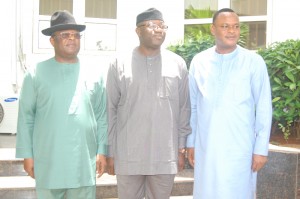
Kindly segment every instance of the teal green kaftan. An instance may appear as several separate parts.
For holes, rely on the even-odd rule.
[[[107,129],[106,106],[106,100],[104,83],[100,75],[95,73],[91,65],[80,62],[73,64],[60,63],[52,58],[39,64],[25,76],[19,100],[19,108],[17,138],[16,149],[16,157],[21,158],[34,158],[34,169],[37,187],[49,189],[74,188],[85,186],[91,186],[95,185],[96,165],[96,154],[106,154],[106,137]]]

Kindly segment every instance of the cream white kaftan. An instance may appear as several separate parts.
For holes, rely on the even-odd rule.
[[[195,147],[195,166],[194,199],[253,199],[255,193],[256,179],[256,173],[251,172],[252,154],[257,154],[266,156],[268,152],[269,139],[272,115],[270,83],[265,63],[261,57],[255,53],[238,46],[234,51],[228,54],[218,54],[213,47],[196,55],[192,61],[190,69],[190,77],[189,81],[192,113],[191,118],[192,133],[188,138],[187,147]]]

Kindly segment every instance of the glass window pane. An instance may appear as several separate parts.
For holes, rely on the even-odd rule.
[[[73,0],[39,0],[39,14],[42,15],[52,15],[55,11],[60,10],[67,10],[72,13],[73,11]]]
[[[196,24],[192,25],[185,25],[184,30],[184,36],[185,40],[189,39],[196,40],[200,39],[203,36],[207,35],[211,35],[210,28],[211,25],[209,24]]]
[[[249,16],[266,15],[267,13],[267,0],[231,0],[231,8],[240,16]]]
[[[86,27],[85,36],[85,50],[89,50],[96,51],[94,50],[101,51],[115,51],[116,49],[116,25],[112,24],[102,24],[90,23],[86,23],[87,29]]]
[[[86,17],[97,18],[103,18],[116,19],[117,1],[118,0],[85,0],[85,15]]]
[[[266,22],[265,21],[261,22],[251,22],[243,23],[249,26],[249,36],[247,41],[246,48],[250,49],[251,50],[256,50],[260,48],[265,48],[266,46]]]
[[[185,19],[191,19],[208,18],[212,18],[214,12],[217,11],[218,7],[218,0],[185,0]]]

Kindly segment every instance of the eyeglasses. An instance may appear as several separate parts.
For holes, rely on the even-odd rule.
[[[163,30],[164,31],[166,31],[168,28],[168,26],[164,24],[160,25],[150,22],[147,24],[143,24],[137,27],[147,26],[146,27],[152,30],[158,30],[159,28]]]
[[[69,39],[73,37],[76,39],[80,39],[81,38],[81,34],[78,32],[74,33],[66,32],[62,32],[57,35],[52,35],[58,37],[59,37],[63,39]]]
[[[237,25],[231,25],[231,26],[227,24],[223,24],[225,25],[221,25],[220,27],[223,31],[227,31],[231,29],[235,30],[239,30],[240,29],[240,25],[235,24]]]

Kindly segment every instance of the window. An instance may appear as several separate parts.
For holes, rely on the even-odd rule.
[[[185,19],[194,19],[207,18],[211,18],[214,12],[218,10],[218,0],[185,0]]]
[[[39,15],[49,15],[51,16],[55,11],[60,10],[67,10],[72,13],[73,9],[73,1],[71,0],[50,0],[52,1],[46,0],[40,0],[39,7]]]
[[[249,38],[247,42],[247,45],[248,49],[252,49],[265,48],[266,46],[266,22],[264,21],[260,22],[250,22],[244,23],[248,25],[249,29]]]
[[[231,8],[240,16],[251,16],[266,15],[267,13],[267,1],[265,0],[231,0]]]
[[[116,36],[117,38],[116,31],[116,10],[117,4],[116,0],[85,0],[85,16],[87,20],[86,23],[87,29],[86,27],[85,36],[86,34],[84,49],[90,51],[116,51]]]
[[[77,23],[86,25],[86,29],[83,33],[83,36],[81,40],[81,52],[87,54],[92,54],[102,52],[112,51],[116,51],[117,19],[116,21],[117,9],[117,0],[79,0],[81,1],[73,0],[36,0],[38,3],[39,12],[37,17],[38,19],[38,25],[35,29],[34,40],[34,49],[38,52],[44,51],[49,52],[49,49],[52,49],[49,39],[42,34],[41,31],[42,30],[49,27],[50,23],[50,18],[53,13],[58,10],[67,10],[71,12],[74,16]]]
[[[208,27],[212,22],[212,17],[215,12],[220,9],[224,7],[229,7],[235,11],[239,15],[240,21],[248,32],[244,32],[243,39],[246,38],[245,47],[251,50],[255,50],[266,46],[266,31],[267,9],[267,0],[185,0],[185,39],[191,35],[198,34],[198,38],[202,34],[210,34]]]
[[[97,18],[105,18],[116,19],[116,7],[117,3],[116,0],[86,0],[85,7],[85,15],[86,17]]]
[[[100,23],[93,21],[87,21],[86,25],[84,49],[87,51],[91,52],[104,51],[116,51],[116,41],[117,37],[116,32],[116,24],[112,22],[110,24],[109,22],[105,23]]]

